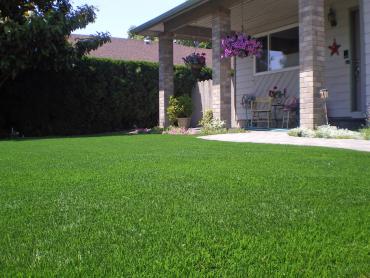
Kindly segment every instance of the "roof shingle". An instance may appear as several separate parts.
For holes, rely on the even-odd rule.
[[[111,38],[111,43],[104,44],[104,45],[96,50],[91,52],[89,56],[101,58],[109,58],[117,60],[138,61],[158,62],[159,58],[158,42],[152,42],[148,44],[141,40],[137,40],[121,38]],[[174,64],[179,65],[184,64],[182,58],[196,51],[196,48],[188,47],[174,43]],[[207,63],[207,67],[212,67],[212,49],[198,49],[197,52],[206,53]],[[69,40],[73,42],[78,38],[83,38],[88,36],[82,35],[71,35]]]

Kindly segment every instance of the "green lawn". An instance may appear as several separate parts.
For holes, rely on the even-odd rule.
[[[162,135],[144,135],[140,136],[117,136],[11,141],[0,141],[0,276],[23,274],[27,276],[112,276],[191,276],[272,277],[276,276],[315,277],[370,277],[370,154],[332,149],[211,142],[189,137]]]

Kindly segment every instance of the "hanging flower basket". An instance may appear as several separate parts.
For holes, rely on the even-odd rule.
[[[192,64],[190,67],[191,70],[193,75],[196,77],[199,77],[201,71],[204,66],[197,64]]]
[[[222,39],[221,45],[223,51],[222,58],[237,57],[243,58],[248,57],[254,57],[252,56],[260,57],[262,53],[262,46],[263,48],[262,42],[257,39],[251,37],[242,33],[238,34],[234,34]]]
[[[206,65],[206,55],[205,53],[199,54],[201,53],[195,53],[195,52],[183,58],[183,60],[186,66],[187,66],[191,69],[192,73],[196,78],[200,76],[200,73],[203,67],[204,68]]]

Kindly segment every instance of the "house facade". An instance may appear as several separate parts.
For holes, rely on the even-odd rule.
[[[191,0],[136,28],[134,32],[159,37],[160,83],[160,115],[159,124],[166,127],[169,123],[166,114],[169,96],[173,95],[173,39],[211,40],[213,45],[212,62],[213,75],[212,92],[212,107],[215,117],[225,121],[228,126],[244,126],[247,119],[247,114],[242,104],[243,95],[267,96],[269,90],[276,86],[281,89],[286,89],[288,95],[299,98],[300,104],[299,115],[300,127],[314,128],[325,123],[323,104],[320,92],[323,88],[328,90],[327,111],[331,122],[345,125],[365,123],[369,119],[370,111],[370,0]],[[263,43],[263,55],[258,58],[244,58],[222,59],[221,39],[235,32],[243,32],[257,38]],[[230,74],[232,66],[235,70],[235,75]]]

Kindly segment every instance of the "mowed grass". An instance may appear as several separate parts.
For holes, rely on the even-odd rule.
[[[136,276],[163,276],[298,277],[370,277],[370,154],[366,153],[330,149],[214,142],[204,141],[196,138],[164,135],[143,135],[70,138],[0,142],[0,276]]]

